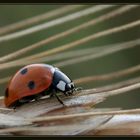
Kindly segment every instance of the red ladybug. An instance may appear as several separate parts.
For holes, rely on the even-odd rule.
[[[24,103],[29,102],[34,99],[36,100],[45,95],[51,94],[49,95],[51,96],[55,95],[59,101],[59,102],[63,104],[63,103],[59,98],[56,93],[57,92],[59,91],[64,93],[66,95],[71,95],[75,89],[74,83],[73,83],[71,79],[67,77],[64,73],[57,68],[50,65],[44,64],[32,64],[26,66],[21,69],[14,75],[10,81],[8,86],[5,92],[5,103],[6,107],[16,107],[23,104]]]

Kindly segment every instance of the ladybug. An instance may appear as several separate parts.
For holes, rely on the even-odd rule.
[[[67,96],[67,95],[71,95],[76,89],[74,84],[70,78],[56,67],[46,64],[31,64],[22,68],[13,76],[9,82],[7,89],[6,87],[5,96],[5,100],[4,100],[6,107],[11,107],[16,108],[16,107],[28,102],[32,101],[33,99],[37,100],[46,95],[50,95],[50,97],[55,96],[57,96],[56,97],[60,103],[64,105],[64,104],[61,100],[56,93],[58,92],[62,92],[63,93]]]

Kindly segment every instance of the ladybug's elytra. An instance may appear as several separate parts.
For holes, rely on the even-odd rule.
[[[42,96],[49,94],[52,96],[53,95],[55,95],[59,101],[59,102],[63,104],[63,103],[59,98],[56,93],[57,92],[59,91],[64,93],[66,95],[71,95],[75,89],[74,82],[73,84],[72,80],[68,77],[61,71],[57,68],[50,65],[44,64],[31,64],[22,68],[14,75],[10,81],[8,86],[5,92],[5,103],[6,107],[14,107],[14,108],[22,104],[30,101],[34,99],[36,100]]]

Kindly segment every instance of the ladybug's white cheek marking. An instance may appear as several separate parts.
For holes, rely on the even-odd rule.
[[[65,87],[66,83],[62,81],[59,81],[59,82],[56,87],[62,91],[65,91]]]

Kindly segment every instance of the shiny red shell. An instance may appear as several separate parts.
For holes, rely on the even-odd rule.
[[[32,65],[28,65],[19,70],[12,78],[9,83],[5,93],[5,103],[6,107],[8,107],[12,105],[18,100],[23,98],[24,97],[25,97],[37,94],[47,89],[48,89],[52,82],[54,70],[54,67],[50,66],[51,65],[41,64],[30,64]]]

